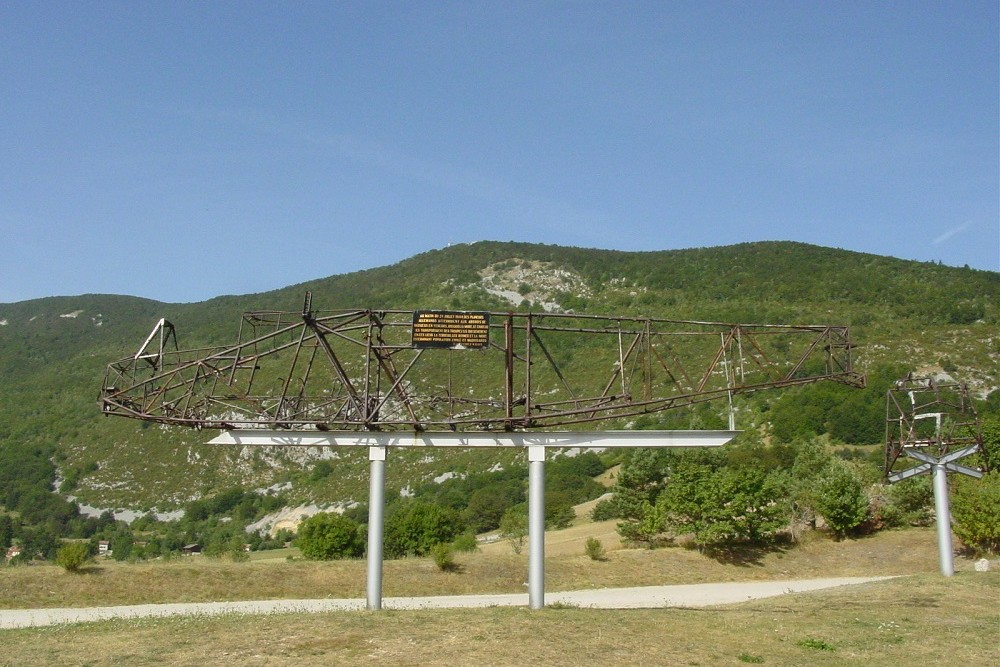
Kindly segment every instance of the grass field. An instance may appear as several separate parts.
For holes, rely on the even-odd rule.
[[[353,612],[303,615],[198,617],[103,622],[0,632],[2,665],[205,665],[228,664],[258,666],[364,664],[403,665],[742,665],[862,665],[869,667],[909,665],[967,666],[1000,664],[1000,617],[996,608],[1000,593],[1000,574],[963,572],[949,579],[929,573],[878,583],[796,595],[712,609],[597,610],[555,607],[537,611],[515,608],[391,612]]]
[[[582,553],[581,535],[602,536],[614,523],[584,525],[547,534],[546,589],[550,591],[620,586],[838,576],[912,575],[895,580],[709,609],[597,610],[570,608],[395,611],[124,620],[0,632],[0,665],[199,665],[228,663],[242,665],[314,665],[376,663],[394,665],[519,664],[772,665],[1000,665],[1000,573],[975,573],[970,560],[957,558],[955,578],[939,576],[935,534],[930,528],[883,532],[867,538],[835,542],[817,532],[793,549],[746,553],[723,562],[680,547],[649,551],[611,548],[606,561],[592,561]],[[246,564],[195,556],[165,563],[123,564],[103,560],[76,576],[51,565],[0,568],[0,608],[16,608],[289,598],[364,598],[365,562],[355,561],[322,563],[287,559],[282,551],[258,555]],[[384,595],[397,596],[526,591],[527,555],[514,555],[508,545],[498,544],[477,553],[460,555],[458,572],[440,572],[428,558],[385,562]]]
[[[546,534],[546,589],[552,591],[610,587],[770,579],[934,573],[938,570],[936,539],[932,528],[882,532],[863,539],[835,542],[820,533],[809,534],[806,541],[790,549],[765,552],[743,552],[727,561],[714,560],[696,551],[677,547],[653,550],[614,548],[614,522],[586,524]],[[150,603],[312,598],[364,598],[366,569],[364,560],[323,562],[286,559],[286,549],[243,563],[197,556],[162,562],[127,564],[103,559],[76,575],[50,564],[0,568],[0,608],[76,607]],[[383,591],[385,596],[408,596],[526,592],[528,554],[515,555],[507,543],[497,543],[471,554],[458,554],[459,571],[442,573],[429,558],[392,560],[384,563]],[[583,544],[587,536],[597,536],[609,548],[607,561],[594,561],[584,555]],[[972,569],[972,562],[958,558],[956,569]]]

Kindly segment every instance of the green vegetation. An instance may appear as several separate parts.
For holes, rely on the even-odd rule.
[[[110,540],[114,557],[130,561],[175,552],[183,545],[199,543],[207,554],[232,555],[271,545],[272,537],[244,532],[245,525],[282,505],[348,503],[365,499],[368,485],[361,452],[339,452],[336,459],[320,458],[319,452],[206,447],[206,433],[101,417],[94,408],[95,390],[109,361],[133,354],[160,316],[175,322],[182,348],[232,343],[241,312],[252,309],[297,310],[308,288],[317,307],[509,309],[512,304],[489,292],[480,272],[504,267],[539,270],[503,287],[580,312],[739,322],[850,324],[855,345],[854,359],[869,376],[868,390],[818,384],[737,398],[738,426],[774,440],[767,452],[799,447],[818,438],[856,454],[882,442],[885,387],[904,373],[928,368],[947,372],[975,387],[982,416],[1000,415],[997,326],[1000,321],[1000,274],[892,259],[794,243],[752,243],[726,247],[645,253],[616,252],[490,241],[423,253],[392,266],[325,278],[261,294],[222,297],[195,304],[166,304],[137,298],[101,295],[54,297],[0,306],[0,458],[0,542],[25,547],[23,559],[54,558],[62,539]],[[513,452],[396,452],[388,471],[390,489],[458,514],[458,530],[495,531],[507,514],[524,502],[524,463]],[[740,524],[693,531],[703,549],[729,541],[768,539],[774,520],[763,498],[784,483],[790,508],[808,521],[818,505],[815,490],[783,467],[783,481],[767,463],[757,472],[708,462],[697,472],[714,487],[746,490],[739,503],[753,509]],[[618,512],[637,524],[634,539],[649,543],[719,513],[708,504],[684,507],[658,500],[663,469],[647,489],[622,490]],[[569,507],[601,492],[582,468],[606,467],[618,461],[589,454],[555,459],[547,467],[548,523],[563,526],[573,517]],[[917,492],[905,500],[895,487],[876,495],[866,476],[869,510],[865,524],[919,521],[926,504]],[[608,428],[689,428],[724,427],[724,405],[705,404],[691,410],[643,417]],[[128,527],[109,515],[86,518],[53,488],[97,507],[128,508],[148,515]],[[591,361],[586,349],[553,348],[551,353],[583,370]],[[185,521],[161,522],[148,511],[186,510]],[[557,269],[574,280],[551,290],[545,278]],[[430,547],[412,535],[403,539],[399,554]],[[363,524],[363,504],[347,515]]]
[[[364,553],[365,547],[362,527],[355,521],[336,513],[320,513],[303,521],[299,526],[295,544],[300,550],[304,558],[315,560],[328,560],[359,557]]]
[[[55,563],[69,572],[78,572],[91,558],[90,548],[88,544],[79,542],[74,542],[65,545],[59,548],[56,554]]]
[[[600,540],[594,537],[589,537],[585,543],[585,554],[592,560],[599,561],[603,561],[607,560],[607,553],[603,545]]]
[[[967,547],[977,554],[1000,554],[1000,471],[995,470],[986,474],[982,480],[961,479],[955,481],[955,489],[951,507],[954,531]]]

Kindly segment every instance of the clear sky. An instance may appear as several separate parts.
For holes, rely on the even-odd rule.
[[[491,239],[628,250],[677,249],[762,240],[791,240],[950,265],[1000,271],[1000,25],[997,0],[957,2],[884,1],[406,2],[51,2],[0,3],[0,302],[95,292],[129,294],[174,302],[270,290],[306,280],[383,265],[451,243]]]

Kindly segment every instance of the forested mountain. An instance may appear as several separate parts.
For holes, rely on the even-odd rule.
[[[367,487],[367,460],[350,452],[240,450],[204,446],[212,434],[101,416],[96,400],[107,363],[134,353],[161,316],[175,323],[181,348],[233,343],[242,311],[270,309],[298,311],[308,290],[317,309],[368,308],[560,311],[743,323],[850,325],[856,364],[872,378],[866,391],[826,385],[762,393],[742,400],[738,428],[763,429],[784,440],[821,432],[847,444],[879,444],[883,426],[885,385],[909,371],[942,374],[970,384],[986,411],[997,408],[1000,352],[1000,273],[922,263],[788,242],[753,243],[713,248],[637,253],[515,243],[481,242],[422,253],[392,266],[324,278],[259,294],[219,297],[201,303],[170,304],[124,296],[94,295],[49,298],[0,305],[0,503],[40,521],[63,507],[43,494],[56,483],[83,503],[98,507],[165,511],[233,489],[281,488],[290,503],[363,501]],[[498,463],[511,466],[513,455],[436,451],[398,454],[389,467],[389,486],[404,493],[451,477],[479,473]],[[724,405],[646,419],[629,427],[722,427]]]

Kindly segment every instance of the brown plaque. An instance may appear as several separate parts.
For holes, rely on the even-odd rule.
[[[415,311],[413,315],[412,330],[412,346],[418,348],[482,349],[489,345],[489,312],[439,311]]]

